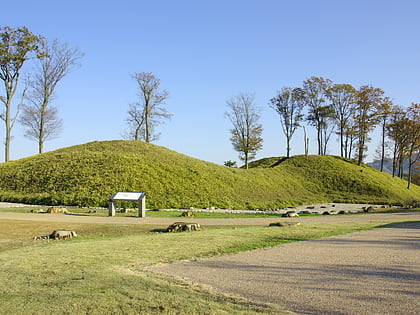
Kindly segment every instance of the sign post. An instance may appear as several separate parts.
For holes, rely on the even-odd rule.
[[[115,202],[118,201],[137,201],[138,203],[138,217],[145,217],[146,215],[146,200],[145,193],[143,192],[118,192],[112,196],[111,197],[109,203],[109,216],[115,216],[115,208],[116,210]]]

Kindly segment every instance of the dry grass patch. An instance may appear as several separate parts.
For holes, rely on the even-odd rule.
[[[0,251],[11,248],[26,246],[39,243],[43,241],[34,241],[34,237],[49,234],[55,230],[73,230],[77,232],[78,236],[83,238],[106,237],[114,237],[128,235],[134,235],[149,232],[155,229],[163,228],[163,226],[157,225],[123,224],[100,224],[78,223],[50,222],[19,220],[0,220]]]

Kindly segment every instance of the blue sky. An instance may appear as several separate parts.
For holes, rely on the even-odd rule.
[[[257,153],[257,158],[286,155],[285,142],[278,116],[268,105],[268,100],[284,86],[300,86],[304,80],[312,76],[320,76],[331,79],[336,83],[349,83],[358,88],[362,85],[372,85],[380,88],[399,105],[407,106],[414,102],[420,102],[420,19],[420,0],[355,0],[351,1],[329,0],[232,0],[194,1],[190,0],[118,1],[75,0],[71,1],[35,1],[24,0],[3,2],[1,26],[27,26],[32,32],[50,39],[56,38],[78,48],[85,54],[80,68],[70,73],[57,88],[57,97],[54,102],[64,121],[64,129],[59,138],[46,142],[45,151],[93,141],[121,139],[125,130],[128,105],[136,100],[136,85],[130,75],[140,72],[153,72],[161,81],[161,86],[171,94],[166,107],[175,116],[158,129],[162,136],[155,144],[167,147],[183,154],[219,164],[227,160],[240,161],[229,140],[231,124],[225,117],[226,100],[240,93],[254,93],[256,103],[261,109],[261,122],[263,126],[264,149]],[[11,150],[12,160],[37,154],[37,143],[24,138],[22,128],[17,125],[14,129]],[[297,131],[293,141],[292,154],[303,154],[302,131]],[[370,161],[377,146],[377,134],[373,133],[369,149]],[[310,128],[310,153],[316,153],[316,137]],[[328,153],[338,154],[338,143],[335,138],[330,141]],[[4,125],[0,124],[0,137],[4,143]],[[0,149],[0,162],[4,161],[3,145]],[[28,62],[24,69],[29,71],[32,66]]]

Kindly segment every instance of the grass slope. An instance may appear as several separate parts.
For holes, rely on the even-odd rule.
[[[0,164],[0,200],[40,204],[56,204],[90,206],[106,206],[109,197],[117,191],[145,191],[147,195],[147,208],[205,207],[209,206],[239,208],[274,208],[303,203],[326,202],[373,202],[377,203],[404,202],[420,199],[420,187],[414,185],[411,190],[406,190],[406,182],[365,165],[360,167],[350,161],[331,156],[297,156],[289,159],[281,158],[264,159],[251,164],[252,168],[248,170],[226,167],[192,158],[159,146],[138,141],[106,141],[91,143],[65,148],[23,159]]]

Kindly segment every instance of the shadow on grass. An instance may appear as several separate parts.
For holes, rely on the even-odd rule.
[[[156,229],[150,230],[150,232],[162,233],[166,233],[167,231],[167,229],[165,228],[160,228]]]
[[[64,215],[73,216],[89,217],[93,216],[89,214],[77,213],[63,213]]]

